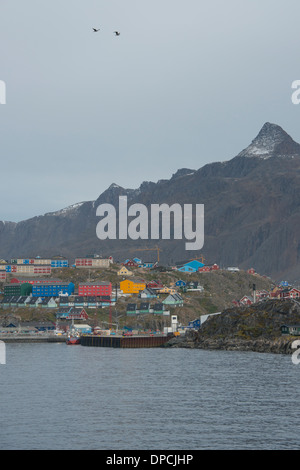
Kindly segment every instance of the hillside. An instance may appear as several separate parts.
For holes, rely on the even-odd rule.
[[[181,294],[184,300],[183,307],[170,308],[171,314],[176,314],[180,323],[184,325],[202,315],[218,312],[230,307],[233,300],[238,300],[245,295],[251,295],[253,282],[258,290],[265,289],[269,291],[273,284],[271,280],[262,277],[258,275],[251,275],[245,272],[233,273],[226,271],[213,271],[206,273],[185,274],[173,270],[165,273],[160,273],[138,268],[132,268],[136,278],[143,278],[147,282],[158,278],[164,285],[168,286],[180,279],[187,281],[198,281],[204,288],[204,292],[190,291]],[[101,270],[90,270],[70,268],[66,269],[57,269],[55,273],[56,278],[74,283],[76,290],[79,282],[105,280],[111,281],[114,289],[123,278],[117,275],[120,266],[113,264],[110,268]],[[154,318],[152,314],[143,315],[139,318],[126,317],[126,308],[128,303],[135,303],[140,304],[141,300],[136,294],[129,297],[118,296],[117,304],[111,310],[112,317],[121,316],[120,325],[148,327],[153,326],[160,328],[170,319]],[[11,309],[0,310],[0,320],[9,317],[16,315],[20,317],[21,321],[55,321],[55,313],[52,309],[34,308],[13,308]],[[109,308],[101,309],[87,309],[92,324],[109,320]],[[166,298],[167,294],[161,294],[158,302]]]

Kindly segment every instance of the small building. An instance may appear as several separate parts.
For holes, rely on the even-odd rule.
[[[158,290],[158,293],[163,294],[174,294],[178,291],[173,287],[168,287],[166,286]]]
[[[251,268],[247,270],[247,273],[253,275],[257,274],[256,273],[254,268]]]
[[[182,280],[179,280],[175,282],[175,286],[178,287],[182,287],[186,286],[186,282]]]
[[[202,266],[204,267],[199,267],[198,270],[198,272],[202,273],[203,272],[210,272],[211,270],[212,269],[208,266]]]
[[[117,273],[118,276],[132,276],[133,274],[133,272],[129,270],[128,270],[126,266],[122,266],[120,270]]]
[[[175,307],[179,306],[183,306],[183,298],[177,293],[175,294],[171,294],[162,302],[164,305],[175,306]]]
[[[156,262],[149,261],[148,262],[144,262],[142,265],[143,268],[148,269],[152,269],[154,267],[155,263]]]
[[[127,303],[126,314],[127,316],[134,315],[136,315],[137,305],[136,303],[129,303],[128,305]]]
[[[282,324],[281,329],[282,334],[285,334],[295,336],[299,336],[300,334],[300,325],[283,325]]]
[[[298,299],[300,296],[300,290],[296,288],[292,288],[289,293],[290,300],[291,299]]]
[[[162,303],[156,303],[155,305],[154,303],[153,310],[153,314],[157,315],[161,315],[164,314],[165,309],[164,308],[164,304]]]
[[[146,286],[148,288],[155,290],[163,288],[163,285],[161,281],[159,280],[151,280],[153,281],[149,281]]]
[[[71,320],[84,320],[88,319],[88,317],[87,313],[84,308],[68,307],[61,307],[63,308],[59,308],[57,312],[56,317],[60,319]]]
[[[201,321],[199,317],[198,319],[193,320],[188,323],[188,327],[187,328],[195,330],[199,330],[201,325]]]
[[[139,307],[139,313],[142,314],[148,314],[150,310],[150,306],[149,302],[142,302]]]
[[[48,308],[56,308],[59,306],[53,297],[45,297],[40,304],[41,307]]]
[[[138,294],[140,298],[145,298],[149,299],[151,298],[155,298],[157,297],[157,293],[152,289],[150,288],[146,288]]]
[[[138,267],[138,264],[133,260],[129,259],[127,260],[122,264],[126,267]]]
[[[254,302],[254,300],[252,296],[244,296],[243,298],[242,296],[242,300],[241,298],[239,302],[241,304],[239,305],[249,306],[253,304]]]
[[[196,272],[205,265],[197,260],[193,260],[185,264],[180,268],[179,267],[178,271],[183,272]]]

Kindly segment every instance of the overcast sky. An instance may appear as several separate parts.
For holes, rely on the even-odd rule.
[[[79,0],[0,0],[0,79],[6,83],[6,104],[0,104],[1,182],[0,189],[0,220],[18,221],[60,209],[77,202],[95,200],[112,182],[127,188],[138,188],[142,182],[169,178],[181,167],[197,169],[210,162],[230,160],[249,144],[266,121],[281,125],[296,141],[300,142],[300,107],[291,103],[292,81],[300,79],[300,35],[299,28],[300,0]],[[122,33],[117,38],[113,33],[116,29]],[[96,33],[92,32],[93,27],[101,29]]]

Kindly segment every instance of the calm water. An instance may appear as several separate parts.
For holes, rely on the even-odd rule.
[[[299,387],[300,365],[293,365],[290,356],[250,353],[171,349],[127,349],[94,348],[45,343],[41,344],[6,344],[6,365],[0,365],[0,449],[36,449],[173,450],[222,449],[300,449],[300,432],[299,414],[300,391]]]

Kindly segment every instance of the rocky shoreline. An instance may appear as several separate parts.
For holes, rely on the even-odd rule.
[[[183,337],[174,338],[168,342],[167,347],[176,348],[186,348],[195,349],[216,350],[239,351],[250,351],[263,353],[286,354],[291,354],[296,350],[292,348],[292,343],[297,338],[289,336],[283,338],[279,338],[272,340],[264,338],[259,338],[254,340],[233,338],[220,339],[212,338],[193,338],[192,334],[188,334]]]
[[[175,348],[184,348],[214,350],[243,351],[250,351],[263,353],[286,354],[291,354],[296,350],[291,346],[295,340],[300,339],[300,336],[284,335],[281,332],[281,325],[300,325],[300,307],[298,302],[292,301],[269,300],[249,307],[227,309],[222,314],[211,317],[202,325],[199,331],[188,331],[184,336],[172,338],[165,346]]]

